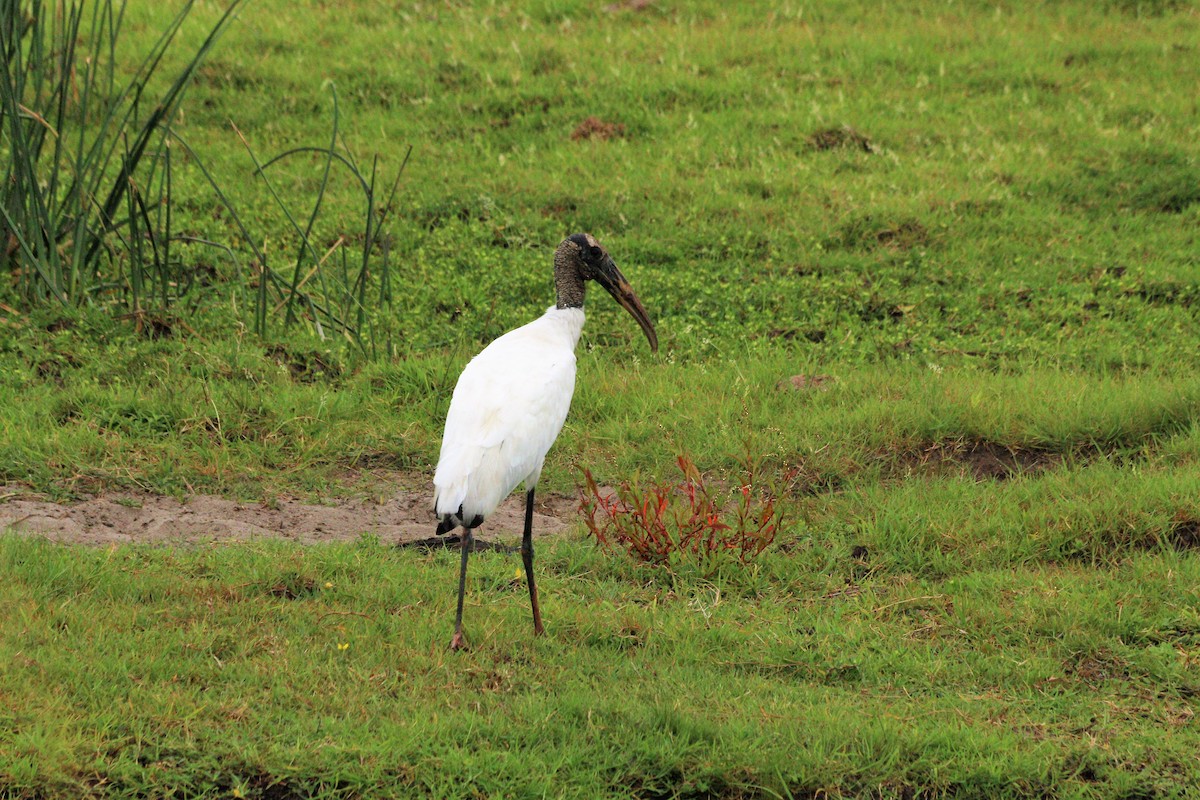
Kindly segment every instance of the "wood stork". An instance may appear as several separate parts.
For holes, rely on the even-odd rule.
[[[447,415],[442,445],[434,479],[434,509],[439,519],[438,536],[463,526],[455,630],[449,647],[454,651],[465,646],[462,623],[467,564],[474,531],[517,485],[523,483],[527,493],[521,552],[529,590],[535,634],[544,634],[533,572],[532,517],[536,484],[546,455],[565,422],[574,389],[576,366],[574,351],[584,323],[585,281],[596,280],[639,323],[653,351],[657,351],[657,335],[640,300],[605,249],[590,234],[574,234],[563,240],[554,253],[555,305],[539,318],[494,340],[467,365],[457,382]]]

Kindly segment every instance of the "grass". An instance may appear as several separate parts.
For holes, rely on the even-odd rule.
[[[602,6],[566,1],[384,5],[256,2],[244,5],[197,70],[170,130],[188,145],[172,156],[172,264],[184,289],[168,309],[133,322],[99,299],[43,307],[24,303],[13,280],[0,284],[0,480],[59,499],[115,488],[246,497],[387,495],[397,482],[428,483],[454,379],[483,343],[550,304],[550,250],[564,234],[586,229],[604,241],[656,319],[663,352],[651,357],[620,310],[593,293],[572,414],[548,459],[539,490],[575,492],[586,468],[603,484],[672,479],[682,454],[722,487],[750,456],[769,477],[795,474],[776,541],[747,567],[651,569],[571,535],[539,544],[537,569],[549,636],[533,640],[515,558],[485,553],[472,561],[467,614],[471,651],[448,654],[455,555],[393,550],[372,541],[308,548],[266,541],[220,547],[83,549],[0,536],[0,695],[0,797],[866,797],[1167,798],[1200,786],[1196,728],[1200,425],[1195,87],[1200,17],[1189,2],[914,3],[735,6],[707,1]],[[287,304],[263,316],[259,265],[267,258],[288,285],[328,253],[326,278],[362,340]],[[221,17],[223,5],[197,2],[145,93],[161,97]],[[152,4],[130,4],[116,61],[129,76],[172,16]],[[361,175],[380,177],[369,226]],[[301,146],[328,152],[295,152],[257,176],[254,164]],[[327,170],[329,147],[361,168]],[[368,277],[392,302],[361,302]]]
[[[1194,262],[1195,175],[1190,77],[1197,21],[1187,5],[1154,16],[1137,7],[1050,3],[1028,13],[988,13],[965,6],[896,5],[886,25],[854,2],[816,9],[731,9],[701,2],[588,16],[580,4],[467,5],[402,12],[359,6],[343,14],[316,5],[290,15],[259,10],[243,17],[201,67],[187,115],[175,128],[203,158],[261,247],[291,254],[290,228],[228,126],[231,118],[259,154],[330,142],[331,94],[312,73],[312,51],[297,44],[296,29],[312,30],[310,41],[339,54],[315,68],[339,88],[342,137],[360,164],[377,152],[390,178],[413,148],[389,225],[391,261],[406,295],[390,314],[402,355],[485,341],[539,312],[547,304],[549,250],[567,231],[590,230],[611,244],[639,290],[649,296],[675,359],[706,358],[751,340],[767,351],[786,346],[837,361],[959,358],[993,367],[1018,360],[1124,369],[1195,361],[1188,294]],[[361,200],[355,180],[335,174],[313,240],[329,244],[361,232]],[[323,159],[286,162],[271,179],[300,219],[323,181]],[[182,229],[212,229],[215,201],[205,181],[181,164],[176,171]],[[873,148],[813,148],[813,133],[850,124]],[[599,342],[631,341],[622,319],[597,309],[587,335]],[[624,126],[624,136],[572,138],[588,117]]]
[[[474,647],[462,657],[444,650],[454,554],[414,557],[370,542],[302,550],[270,542],[186,552],[139,549],[79,552],[11,537],[0,544],[4,568],[20,576],[1,590],[11,614],[3,639],[15,658],[4,667],[8,791],[145,797],[172,793],[259,796],[460,796],[723,797],[909,794],[971,796],[1173,796],[1197,777],[1189,702],[1196,689],[1196,560],[1161,552],[1138,555],[1110,568],[1029,564],[934,580],[886,571],[860,587],[844,582],[839,566],[813,571],[780,557],[773,580],[753,596],[714,582],[663,592],[635,568],[578,543],[560,542],[543,562],[552,636],[532,639],[515,559],[497,555],[477,558],[469,620]]]
[[[6,54],[0,87],[0,125],[3,129],[4,190],[0,202],[5,248],[3,263],[12,276],[17,295],[25,302],[73,304],[108,296],[138,318],[148,306],[168,307],[172,294],[188,282],[171,258],[171,158],[166,129],[200,63],[236,10],[237,2],[227,7],[186,62],[173,72],[160,95],[143,96],[194,5],[189,2],[161,22],[159,39],[147,45],[129,79],[118,78],[118,46],[124,20],[124,4],[109,1],[93,4],[8,1],[1,7],[0,44]]]

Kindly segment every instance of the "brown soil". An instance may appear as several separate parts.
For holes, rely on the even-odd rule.
[[[359,499],[341,500],[329,505],[311,504],[283,497],[269,504],[234,500],[200,494],[183,500],[145,493],[111,492],[68,504],[49,502],[19,486],[0,486],[0,528],[46,537],[56,542],[95,545],[126,543],[197,544],[263,537],[277,537],[304,544],[352,540],[367,532],[390,544],[415,544],[431,538],[436,524],[429,492],[401,490],[382,503]],[[561,534],[577,517],[577,501],[570,496],[547,493],[536,502],[533,524],[534,536]],[[508,498],[476,533],[481,540],[519,538],[524,522],[524,492],[518,492]]]
[[[819,374],[808,375],[798,374],[782,380],[778,382],[776,388],[780,390],[811,391],[828,391],[833,380],[832,376]]]
[[[967,441],[952,440],[933,443],[904,454],[899,461],[905,472],[936,472],[957,470],[966,472],[977,480],[1005,480],[1018,475],[1035,473],[1056,467],[1062,460],[1062,455],[1034,448],[1011,447],[989,441]]]
[[[1173,548],[1179,551],[1200,549],[1200,519],[1188,516],[1181,512],[1174,521],[1170,534],[1170,543]]]
[[[607,140],[625,135],[625,124],[607,122],[595,116],[589,116],[580,123],[571,135],[571,139],[575,141],[594,138],[602,140]]]

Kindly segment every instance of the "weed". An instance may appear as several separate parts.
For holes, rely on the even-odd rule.
[[[623,549],[642,562],[669,568],[681,560],[697,561],[708,575],[732,558],[744,566],[773,544],[785,520],[776,486],[769,482],[764,486],[752,463],[746,462],[745,480],[724,498],[713,490],[690,458],[682,454],[675,459],[683,479],[678,482],[652,482],[642,487],[626,481],[613,493],[602,491],[589,470],[585,468],[580,505],[586,528],[602,547]]]

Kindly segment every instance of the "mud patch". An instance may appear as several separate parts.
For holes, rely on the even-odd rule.
[[[284,497],[268,504],[233,500],[207,495],[195,495],[184,500],[143,493],[108,493],[65,505],[42,500],[19,486],[0,487],[0,531],[10,529],[22,534],[41,535],[55,542],[91,545],[136,543],[192,545],[270,537],[306,544],[354,540],[366,533],[390,544],[405,544],[430,539],[436,526],[429,492],[401,490],[382,503],[356,498],[322,506]],[[533,525],[534,537],[561,534],[576,520],[578,502],[572,497],[548,493],[536,503]],[[519,538],[524,524],[524,492],[519,492],[508,498],[476,533],[479,540]]]
[[[978,481],[989,480],[1003,481],[1020,475],[1031,474],[1054,468],[1062,463],[1062,455],[1050,451],[1033,448],[1012,447],[989,441],[972,441],[950,440],[935,443],[903,454],[898,459],[900,469],[907,473],[932,473],[936,474],[956,471],[968,474]]]
[[[341,377],[342,369],[327,352],[323,354],[314,350],[307,351],[291,349],[282,344],[274,344],[267,347],[265,351],[266,356],[274,360],[278,365],[287,369],[295,381],[303,383],[334,382]]]
[[[1101,684],[1109,680],[1128,680],[1130,676],[1130,663],[1108,648],[1101,648],[1093,652],[1074,654],[1063,662],[1063,672],[1093,686]]]
[[[1188,551],[1200,548],[1200,518],[1193,517],[1180,513],[1173,521],[1169,537],[1170,546],[1177,551]]]
[[[607,122],[595,116],[589,116],[581,122],[571,134],[571,140],[576,141],[591,139],[608,140],[614,138],[624,137],[626,129],[624,124]]]
[[[1200,304],[1200,284],[1194,283],[1182,283],[1169,280],[1167,281],[1145,281],[1135,288],[1129,289],[1125,293],[1137,296],[1148,305],[1163,307],[1176,306],[1186,308],[1190,308]]]

